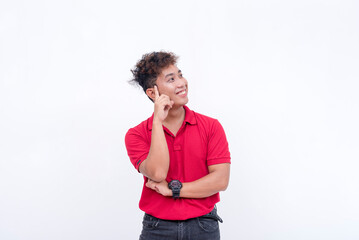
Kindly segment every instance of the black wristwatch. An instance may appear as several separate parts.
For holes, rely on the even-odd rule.
[[[178,180],[173,180],[169,182],[168,187],[172,190],[173,196],[174,199],[178,199],[180,196],[180,191],[182,187],[182,183]]]

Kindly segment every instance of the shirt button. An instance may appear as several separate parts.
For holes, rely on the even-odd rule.
[[[174,145],[174,150],[177,151],[181,150],[181,146],[179,145]]]

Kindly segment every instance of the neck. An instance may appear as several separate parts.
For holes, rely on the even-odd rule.
[[[184,119],[185,115],[185,110],[183,106],[182,106],[178,108],[173,108],[169,110],[168,114],[165,120],[165,123],[171,123],[181,121],[181,123]]]

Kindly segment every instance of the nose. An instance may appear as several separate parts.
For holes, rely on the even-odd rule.
[[[183,77],[178,77],[177,86],[178,88],[185,87],[187,84],[187,80]]]

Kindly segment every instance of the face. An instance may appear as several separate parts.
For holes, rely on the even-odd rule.
[[[158,88],[160,95],[163,94],[167,95],[173,102],[174,100],[174,106],[180,107],[188,103],[188,95],[187,97],[188,89],[188,84],[187,80],[183,77],[181,70],[180,70],[174,65],[170,65],[169,67],[165,68],[162,72],[158,77],[156,81],[156,84]]]

